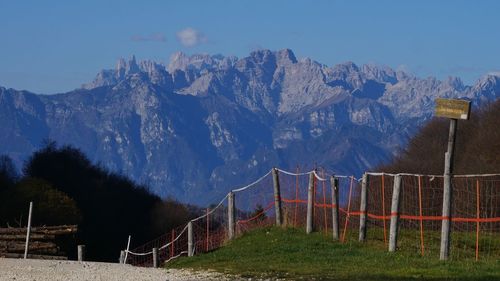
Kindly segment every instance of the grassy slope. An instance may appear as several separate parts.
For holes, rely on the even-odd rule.
[[[178,268],[212,269],[222,272],[238,274],[244,277],[269,277],[293,279],[316,280],[500,280],[500,261],[485,261],[481,262],[463,261],[440,262],[436,257],[423,257],[406,253],[388,253],[376,245],[362,245],[358,243],[342,244],[330,241],[322,234],[305,235],[303,230],[293,229],[265,228],[246,234],[218,250],[190,258],[182,258],[170,263],[167,267]]]

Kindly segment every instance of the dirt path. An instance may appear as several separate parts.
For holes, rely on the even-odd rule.
[[[229,278],[214,272],[195,272],[187,270],[159,269],[133,267],[129,265],[124,265],[108,263],[86,262],[64,261],[32,260],[10,259],[0,258],[0,281],[85,281],[89,280],[104,281],[137,281],[141,280],[148,281],[184,281],[191,280],[195,281],[208,280],[234,280],[234,278]]]

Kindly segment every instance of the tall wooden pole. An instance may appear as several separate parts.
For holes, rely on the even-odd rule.
[[[314,229],[314,213],[313,215],[314,209],[314,192],[315,194],[314,185],[315,177],[314,173],[310,173],[309,177],[308,194],[307,212],[306,225],[306,232],[307,234],[311,233]]]
[[[368,174],[364,173],[366,174],[363,174],[361,190],[360,211],[360,216],[359,237],[359,241],[361,242],[365,241],[366,237],[366,231],[367,225],[366,227],[367,213],[367,190],[368,178]]]
[[[281,202],[280,187],[278,171],[275,167],[272,171],[273,176],[274,196],[275,207],[276,225],[281,227],[283,218],[282,213],[282,207]]]
[[[228,236],[229,240],[232,240],[235,236],[235,194],[231,191],[228,196]]]
[[[210,229],[209,210],[211,209],[207,208],[206,211],[206,249],[207,253],[209,251],[209,247]]]
[[[334,177],[335,176],[331,176],[330,180],[332,192],[332,217],[333,235],[333,239],[335,240],[339,240],[340,236],[339,229],[339,179]]]
[[[194,253],[193,232],[193,228],[192,221],[191,221],[189,222],[188,223],[188,230],[187,228],[188,234],[188,257],[192,257]]]
[[[389,236],[389,252],[393,252],[396,251],[397,245],[399,218],[400,201],[400,197],[402,182],[400,174],[394,177],[393,189],[391,209],[390,233]]]
[[[29,241],[31,229],[32,210],[33,206],[33,202],[30,202],[29,208],[29,212],[27,229],[26,238],[24,255],[24,259],[27,259],[29,245]]]
[[[454,154],[456,135],[457,123],[457,119],[450,119],[450,123],[448,143],[447,151],[445,154],[444,184],[443,194],[442,223],[441,235],[440,256],[440,260],[446,260],[449,258],[450,244],[450,238],[451,230],[450,226],[451,218],[452,186],[452,182],[453,164]]]

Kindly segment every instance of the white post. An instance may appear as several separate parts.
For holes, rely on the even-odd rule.
[[[361,192],[360,213],[360,217],[359,236],[359,240],[360,242],[364,242],[366,238],[366,232],[367,224],[366,226],[367,214],[367,192],[368,178],[368,174],[364,172],[362,180]]]
[[[313,219],[314,213],[314,185],[315,177],[314,173],[310,173],[309,177],[308,194],[307,214],[306,223],[306,232],[307,234],[312,233],[313,229],[314,229],[314,217]]]
[[[401,187],[402,183],[400,174],[394,177],[393,192],[391,207],[391,216],[390,227],[389,248],[389,252],[393,252],[396,250],[397,246],[398,227],[399,221],[399,213],[400,199]]]
[[[30,202],[29,208],[29,212],[27,229],[26,238],[24,255],[24,259],[27,259],[29,245],[29,241],[31,229],[32,210],[33,206],[33,202]]]
[[[128,238],[127,247],[125,253],[125,257],[123,263],[126,264],[127,262],[128,255],[130,246],[131,239],[131,235],[130,234]]]

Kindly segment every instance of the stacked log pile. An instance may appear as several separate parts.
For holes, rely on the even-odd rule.
[[[35,227],[31,228],[28,251],[28,257],[44,259],[67,259],[64,252],[62,252],[56,243],[56,239],[58,236],[75,234],[77,231],[77,225],[63,225],[61,226],[51,226]],[[10,228],[0,228],[0,257],[19,258],[24,256],[27,228]]]

